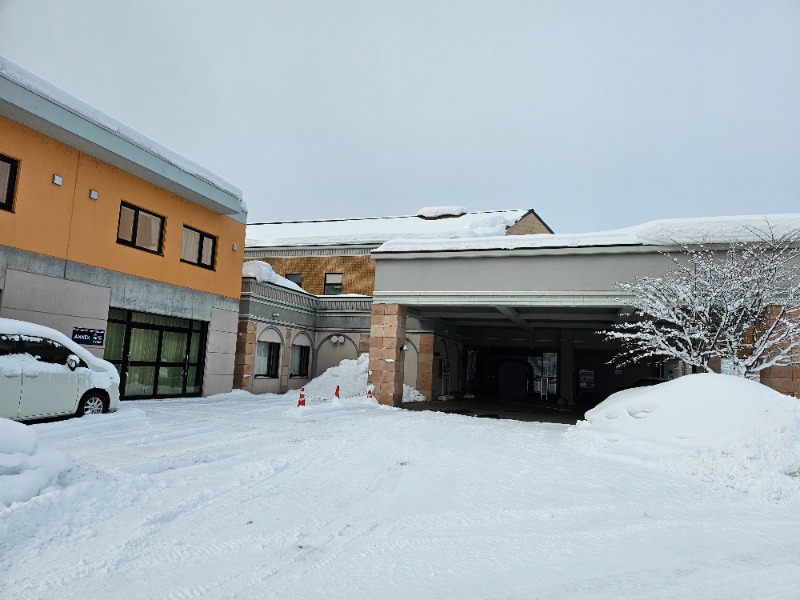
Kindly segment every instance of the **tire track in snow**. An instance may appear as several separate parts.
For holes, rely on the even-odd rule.
[[[146,573],[150,569],[159,565],[180,563],[205,557],[221,556],[247,549],[261,550],[297,536],[298,530],[291,528],[269,534],[257,535],[251,534],[243,538],[185,546],[177,550],[174,546],[165,547],[159,542],[153,542],[161,538],[169,538],[168,532],[171,527],[179,532],[186,528],[186,521],[195,522],[200,530],[214,530],[219,520],[227,521],[230,515],[223,515],[220,519],[196,514],[224,498],[244,494],[245,498],[240,504],[247,502],[254,497],[253,490],[266,485],[274,493],[294,477],[304,471],[320,457],[332,457],[334,448],[344,443],[334,436],[318,444],[310,451],[304,451],[301,458],[285,461],[280,466],[271,468],[268,473],[260,471],[252,475],[249,479],[234,486],[223,485],[183,501],[168,509],[149,516],[138,523],[134,529],[136,533],[125,541],[124,545],[116,549],[114,558],[109,560],[112,571],[122,574]],[[194,598],[207,591],[204,586],[169,591],[176,597]],[[217,581],[213,588],[217,590],[229,580],[239,576],[234,574]],[[130,561],[131,555],[142,557],[132,567]]]
[[[316,524],[313,531],[304,536],[308,545],[298,548],[298,552],[267,574],[245,573],[236,584],[233,597],[282,598],[290,596],[292,591],[309,584],[309,578],[324,578],[326,569],[348,554],[352,548],[370,538],[382,525],[364,518],[364,513],[374,513],[377,506],[382,503],[383,499],[394,491],[402,479],[406,462],[400,459],[406,452],[402,449],[392,451],[383,462],[384,467],[376,478],[372,480],[358,499],[348,504],[348,509]],[[280,573],[280,582],[273,582],[269,590],[264,588],[265,584]],[[364,454],[371,455],[370,450],[377,452],[385,447],[360,449]],[[351,524],[366,520],[367,525],[356,527]],[[254,589],[259,589],[257,595],[250,595]],[[322,538],[314,539],[321,532]]]

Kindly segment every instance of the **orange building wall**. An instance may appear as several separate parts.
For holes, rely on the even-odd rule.
[[[20,161],[13,213],[0,210],[0,244],[200,291],[236,298],[240,295],[245,225],[200,206],[5,118],[0,117],[0,152]],[[123,201],[164,217],[163,256],[119,244],[116,240],[120,205]],[[183,224],[217,237],[216,266],[214,271],[180,262]],[[60,187],[52,183],[54,173],[64,178]],[[89,199],[90,188],[99,192],[99,200]],[[239,247],[237,252],[231,251],[234,243]]]

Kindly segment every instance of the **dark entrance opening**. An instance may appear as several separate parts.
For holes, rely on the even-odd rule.
[[[603,350],[575,349],[574,385],[576,407],[582,412],[592,408],[611,395],[623,389],[635,387],[640,380],[651,379],[655,380],[659,378],[661,369],[659,365],[643,364],[628,365],[623,368],[616,367],[613,361],[617,351],[611,350]]]
[[[559,364],[559,353],[556,349],[538,348],[506,348],[468,347],[466,352],[467,362],[465,392],[477,396],[533,404],[546,405],[557,404],[560,397]]]

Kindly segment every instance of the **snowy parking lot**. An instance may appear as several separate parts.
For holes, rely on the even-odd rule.
[[[569,440],[567,425],[506,421],[386,408],[371,404],[310,400],[306,410],[295,409],[297,394],[254,396],[242,392],[201,399],[125,402],[117,413],[33,425],[41,444],[71,456],[75,466],[37,497],[0,508],[0,598],[173,598],[399,598],[561,598],[797,598],[800,587],[800,528],[798,495],[772,500],[634,462],[578,452]]]

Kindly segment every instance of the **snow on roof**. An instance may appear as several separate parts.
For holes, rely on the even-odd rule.
[[[441,219],[441,208],[447,214],[462,207],[430,207],[421,210],[418,215],[306,221],[259,223],[247,225],[246,247],[334,245],[355,244],[378,244],[395,239],[458,239],[505,235],[506,229],[518,221],[530,211],[526,209],[467,212],[459,215]]]
[[[255,260],[243,262],[242,273],[243,277],[253,278],[260,282],[272,283],[276,285],[297,291],[308,293],[308,292],[295,283],[275,273],[271,265],[267,262]]]
[[[190,175],[202,180],[239,200],[243,213],[247,210],[242,197],[242,191],[212,172],[154,141],[143,134],[125,125],[70,94],[33,74],[0,55],[0,76],[104,129],[149,153],[155,155]]]
[[[792,214],[692,218],[658,220],[623,229],[577,234],[537,234],[476,238],[415,240],[401,239],[389,240],[372,252],[379,253],[404,252],[449,251],[594,247],[636,245],[640,246],[706,243],[728,243],[734,241],[756,241],[769,226],[777,236],[800,231],[800,213]]]
[[[425,207],[419,210],[416,215],[421,218],[433,219],[440,218],[457,217],[465,214],[469,212],[467,208],[462,206],[438,206],[434,207]]]

